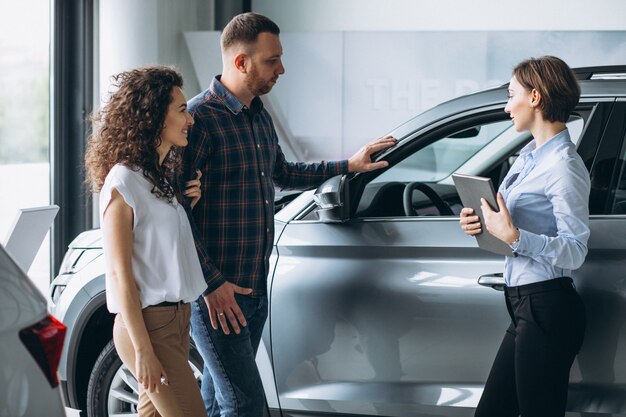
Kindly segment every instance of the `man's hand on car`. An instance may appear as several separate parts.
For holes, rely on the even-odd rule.
[[[388,166],[388,162],[384,161],[372,162],[371,155],[377,152],[384,150],[393,146],[397,143],[397,140],[391,136],[385,136],[369,143],[357,151],[348,161],[348,168],[349,172],[368,172]]]
[[[238,305],[233,294],[251,295],[253,289],[247,288],[243,288],[229,282],[226,282],[203,298],[207,306],[211,324],[214,330],[218,330],[218,321],[225,335],[231,334],[228,324],[228,321],[236,334],[240,334],[240,324],[245,327],[247,324],[245,317]]]

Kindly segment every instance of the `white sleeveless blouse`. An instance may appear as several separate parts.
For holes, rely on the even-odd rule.
[[[142,308],[166,301],[173,302],[183,301],[188,302],[196,300],[207,287],[203,275],[187,215],[183,207],[176,200],[171,204],[165,200],[157,198],[151,191],[154,186],[144,176],[141,171],[137,171],[118,163],[110,171],[100,192],[99,202],[100,210],[100,221],[102,225],[103,216],[111,200],[112,189],[117,190],[134,212],[132,270],[138,289]],[[108,310],[112,313],[120,313],[119,301],[113,293],[110,267],[105,249],[107,304]]]

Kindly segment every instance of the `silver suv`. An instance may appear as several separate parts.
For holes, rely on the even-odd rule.
[[[517,133],[503,110],[507,99],[506,85],[454,99],[426,111],[391,132],[400,142],[393,148],[375,157],[391,162],[384,171],[331,178],[316,191],[305,191],[275,214],[276,233],[269,277],[270,313],[257,359],[271,416],[307,416],[337,414],[400,416],[472,416],[508,319],[503,296],[503,257],[480,250],[474,239],[464,235],[457,224],[461,204],[450,175],[456,172],[490,177],[497,187],[523,146],[531,139],[530,133]],[[571,371],[568,411],[606,416],[626,413],[626,187],[626,66],[577,69],[583,97],[567,125],[592,179],[589,253],[586,263],[572,277],[587,306],[588,324],[584,345]],[[118,360],[111,343],[112,316],[105,309],[103,258],[99,231],[84,232],[71,244],[60,272],[50,288],[52,312],[69,327],[59,372],[69,405],[87,410],[90,417],[135,412],[136,384]],[[190,361],[201,370],[200,358],[192,348]]]

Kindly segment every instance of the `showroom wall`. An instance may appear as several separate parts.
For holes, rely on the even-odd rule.
[[[311,159],[347,157],[369,139],[386,133],[422,111],[450,98],[508,81],[512,67],[526,57],[550,54],[560,56],[573,67],[626,64],[626,3],[621,0],[600,0],[591,4],[581,1],[545,1],[533,0],[517,3],[480,0],[472,2],[453,0],[430,2],[410,0],[362,1],[358,0],[260,0],[252,2],[254,10],[272,17],[281,27],[286,72],[268,98],[273,102],[274,113],[285,123],[284,132],[290,132],[296,155]]]
[[[581,0],[526,0],[522,2],[512,2],[488,0],[476,0],[472,1],[454,0],[427,1],[421,0],[382,0],[374,1],[350,0],[252,0],[252,6],[254,11],[271,16],[281,27],[283,31],[446,31],[485,30],[626,30],[626,3],[622,0],[599,0],[592,2]]]
[[[180,69],[185,79],[186,90],[197,92],[200,88],[193,71],[188,50],[185,46],[183,32],[193,30],[213,30],[213,16],[214,0],[186,0],[182,2],[167,0],[100,0],[99,5],[99,32],[96,46],[99,50],[99,74],[96,78],[99,82],[99,91],[104,95],[108,90],[111,75],[134,67],[155,63],[175,65]]]
[[[481,0],[470,2],[455,0],[432,2],[409,0],[364,1],[360,0],[259,0],[251,2],[253,10],[272,17],[280,25],[286,71],[272,92],[264,99],[273,116],[288,157],[303,160],[346,158],[369,139],[382,135],[422,111],[447,99],[508,81],[512,67],[525,57],[552,54],[562,57],[572,66],[626,64],[626,3],[622,0],[599,0],[591,5],[580,0],[525,1],[521,10],[510,7],[511,3]],[[101,21],[110,26],[101,28],[101,82],[115,70],[151,62],[170,63],[180,66],[186,80],[188,98],[207,87],[213,75],[220,71],[219,32],[211,32],[207,9],[202,20],[201,0],[186,0],[184,9],[164,0],[140,0],[130,4],[121,0],[101,1]]]
[[[168,0],[102,0],[98,2],[97,17],[98,26],[95,37],[96,61],[95,67],[97,72],[94,77],[98,94],[94,94],[94,110],[99,107],[111,89],[111,76],[120,72],[137,67],[152,64],[175,65],[181,71],[185,83],[184,88],[188,98],[201,91],[184,37],[186,31],[210,30],[214,29],[214,0],[186,0],[179,2]],[[99,215],[98,198],[93,199],[92,223],[96,228],[99,224]],[[198,53],[203,54],[202,50],[198,48]]]
[[[19,209],[43,206],[50,204],[49,124],[50,42],[50,8],[48,2],[36,2],[28,0],[23,2],[0,2],[0,16],[4,17],[0,29],[0,197],[0,244],[6,244]],[[27,274],[41,291],[46,292],[50,279],[50,239],[48,234]],[[28,36],[18,36],[25,26],[29,27]]]

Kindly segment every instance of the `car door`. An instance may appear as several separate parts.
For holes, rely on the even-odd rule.
[[[588,255],[583,266],[572,275],[585,304],[587,316],[587,325],[584,343],[571,372],[568,410],[581,411],[603,416],[626,415],[626,325],[626,119],[626,99],[618,99],[608,115],[608,121],[591,170],[590,223],[591,232]]]
[[[276,386],[283,415],[318,415],[328,413],[397,416],[471,416],[509,320],[502,293],[478,284],[479,277],[496,277],[503,269],[503,257],[478,249],[475,239],[463,235],[457,223],[461,206],[449,176],[454,171],[490,176],[497,185],[510,166],[510,158],[530,139],[530,135],[515,133],[500,106],[487,112],[471,111],[453,116],[437,127],[408,138],[405,145],[389,156],[390,166],[385,172],[355,177],[350,181],[353,216],[339,225],[320,222],[314,210],[289,223],[280,237],[277,247],[279,255],[271,290],[272,306],[270,316]],[[450,212],[442,213],[433,200],[418,191],[412,197],[409,212],[405,212],[403,202],[404,189],[410,181],[425,184],[444,201]],[[584,143],[598,142],[590,127],[594,111],[585,109],[580,117]]]

